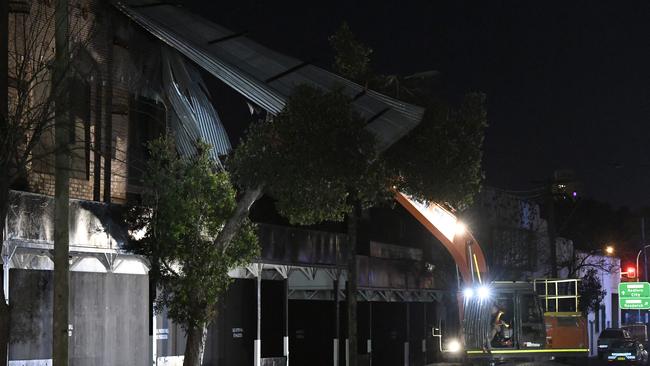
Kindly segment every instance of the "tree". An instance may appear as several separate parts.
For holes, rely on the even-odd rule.
[[[170,317],[183,326],[187,334],[187,343],[184,362],[185,366],[201,366],[207,327],[216,314],[218,300],[231,282],[228,272],[231,268],[249,263],[259,252],[255,228],[246,218],[227,247],[214,246],[214,240],[222,230],[224,222],[233,215],[236,207],[235,190],[230,181],[229,174],[223,171],[217,172],[209,156],[209,146],[200,143],[197,156],[189,159],[181,159],[177,154],[173,144],[168,136],[152,141],[148,146],[152,159],[147,162],[143,182],[142,206],[131,208],[128,221],[131,232],[145,232],[140,238],[132,238],[129,247],[133,252],[146,256],[151,262],[150,276],[154,278],[160,291],[156,299],[156,310],[167,309]]]
[[[416,78],[411,78],[396,89],[396,94],[404,94],[428,107],[421,124],[399,143],[385,151],[377,151],[374,136],[365,129],[367,123],[352,110],[351,100],[339,90],[326,92],[307,86],[299,86],[288,100],[284,110],[269,123],[255,124],[235,152],[228,165],[237,183],[242,187],[258,187],[275,199],[277,210],[294,224],[311,224],[327,220],[338,221],[347,220],[349,242],[347,255],[348,275],[347,291],[349,354],[350,364],[356,365],[357,348],[356,331],[356,256],[357,224],[362,210],[392,199],[392,190],[397,189],[422,200],[446,203],[451,207],[461,208],[469,203],[479,188],[482,177],[480,168],[481,152],[486,117],[483,94],[468,94],[458,106],[452,106],[437,97]],[[330,40],[337,53],[334,68],[344,76],[366,85],[388,85],[386,77],[371,75],[369,71],[370,50],[355,39],[345,24]]]
[[[579,311],[586,315],[590,312],[598,311],[600,305],[606,293],[606,291],[602,289],[601,281],[598,275],[598,271],[594,268],[588,268],[584,273],[578,286],[578,294],[580,297],[579,307],[578,311]]]
[[[373,52],[371,48],[358,41],[347,23],[348,22],[344,22],[335,33],[329,37],[330,44],[335,53],[333,68],[335,72],[352,80],[360,82],[362,85],[366,85],[371,76],[370,63],[370,57]]]
[[[264,191],[276,200],[276,208],[294,224],[312,224],[328,220],[341,221],[347,218],[349,240],[347,258],[349,279],[356,279],[356,234],[360,211],[391,199],[392,189],[396,188],[423,200],[452,203],[457,206],[469,202],[480,185],[480,147],[485,118],[481,97],[470,96],[458,109],[448,108],[435,111],[423,122],[424,126],[406,138],[406,144],[384,152],[376,151],[374,136],[365,129],[366,122],[352,110],[351,100],[339,90],[327,92],[301,85],[288,100],[284,110],[274,118],[273,122],[254,125],[229,162],[229,167],[237,183],[242,186],[264,187]],[[356,281],[350,280],[348,284],[348,328],[350,343],[350,362],[355,361]]]
[[[390,190],[383,171],[383,161],[379,159],[375,150],[374,136],[365,129],[366,121],[353,112],[350,99],[339,90],[327,92],[301,85],[288,100],[284,110],[274,118],[273,122],[255,125],[236,151],[230,163],[231,170],[241,186],[264,186],[267,193],[275,199],[278,211],[289,219],[292,224],[310,224],[326,221],[341,221],[348,216],[348,247],[347,258],[349,278],[356,279],[356,228],[360,209],[372,206],[379,196],[387,196]],[[356,310],[356,280],[347,282],[348,300]],[[356,339],[356,326],[349,328],[349,339]],[[355,343],[351,342],[350,355],[356,355]],[[349,313],[349,317],[356,317],[356,312]],[[348,323],[356,325],[356,318]]]

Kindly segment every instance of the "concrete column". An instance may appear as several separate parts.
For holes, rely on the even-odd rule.
[[[286,366],[289,366],[289,292],[288,277],[284,281],[284,288],[285,292],[284,301],[284,327],[283,348],[283,354],[286,359]]]
[[[261,280],[262,270],[261,265],[258,267],[256,281],[257,316],[256,315],[257,325],[256,338],[254,341],[254,366],[261,366]]]
[[[345,365],[348,366],[350,365],[349,358],[349,340],[347,337],[345,340]]]

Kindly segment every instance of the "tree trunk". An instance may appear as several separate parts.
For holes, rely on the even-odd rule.
[[[183,366],[201,366],[205,349],[205,345],[207,336],[207,323],[188,329],[187,333],[186,350],[185,350]]]
[[[263,188],[262,186],[251,189],[247,189],[244,194],[238,202],[235,211],[225,224],[224,227],[215,240],[215,244],[224,251],[226,250],[230,243],[237,233],[243,221],[248,215],[251,207],[254,202],[261,197]]]
[[[359,212],[358,204],[355,204],[353,209],[348,218],[348,268],[347,291],[347,306],[348,328],[348,338],[349,346],[348,350],[349,366],[357,366],[358,347],[357,336],[357,301],[356,297],[357,289],[357,265],[356,258],[357,236]]]
[[[69,149],[70,133],[70,123],[67,99],[68,85],[66,76],[69,56],[68,47],[68,0],[57,0],[55,12],[55,51],[54,85],[58,85],[58,89],[50,91],[56,93],[55,118],[55,199],[54,222],[54,264],[53,287],[52,357],[54,366],[68,366],[68,341],[69,265],[69,187],[70,153]]]

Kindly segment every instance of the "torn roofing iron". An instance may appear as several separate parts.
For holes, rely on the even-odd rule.
[[[196,152],[196,141],[203,140],[212,146],[210,153],[213,160],[220,166],[219,155],[225,155],[230,151],[231,145],[223,125],[208,96],[199,73],[193,66],[174,50],[163,45],[162,55],[163,65],[163,78],[165,92],[174,112],[172,116],[171,124],[180,153],[184,156],[193,156]]]
[[[279,113],[295,87],[301,83],[329,90],[342,86],[345,93],[354,99],[353,105],[358,113],[368,121],[367,129],[377,137],[378,151],[383,151],[409,132],[420,122],[424,111],[421,107],[411,105],[375,92],[320,68],[271,50],[245,37],[240,33],[234,33],[178,6],[163,2],[152,2],[148,0],[132,0],[127,3],[119,2],[115,5],[118,9],[150,33],[165,43],[174,48],[251,101],[273,114]]]

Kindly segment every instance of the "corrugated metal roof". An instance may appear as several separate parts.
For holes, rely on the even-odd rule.
[[[203,86],[200,74],[173,49],[163,46],[162,58],[163,64],[162,68],[164,89],[174,112],[171,119],[171,127],[174,132],[179,152],[184,156],[193,156],[196,152],[196,141],[201,140],[212,145],[211,156],[215,162],[220,165],[219,155],[225,155],[230,151],[231,145],[225,130],[216,111],[206,93],[207,89]]]
[[[368,130],[375,134],[381,152],[405,135],[419,123],[424,112],[423,108],[400,101],[370,90],[363,92],[365,88],[325,70],[269,49],[243,36],[213,23],[178,6],[147,0],[133,0],[126,3],[119,1],[116,5],[122,12],[157,38],[177,50],[251,101],[275,115],[282,110],[287,99],[297,85],[306,84],[329,90],[342,86],[345,93],[351,97],[356,97],[353,104],[357,112],[369,121]]]

